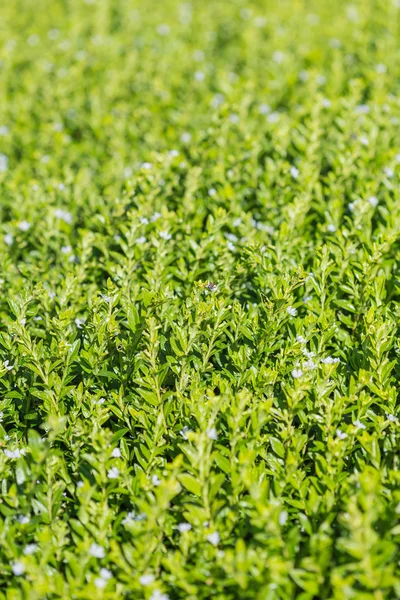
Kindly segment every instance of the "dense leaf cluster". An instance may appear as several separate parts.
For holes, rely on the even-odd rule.
[[[400,200],[399,1],[322,1],[166,0],[155,4],[140,0],[14,0],[1,5],[0,56],[0,599],[277,600],[379,600],[400,598],[400,539],[399,318]]]

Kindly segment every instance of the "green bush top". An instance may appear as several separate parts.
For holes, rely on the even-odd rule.
[[[0,600],[100,599],[203,600],[379,600],[400,598],[399,349],[400,167],[399,0],[241,1],[15,0],[1,3],[0,40]]]

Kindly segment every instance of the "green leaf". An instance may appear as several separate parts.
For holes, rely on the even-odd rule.
[[[182,473],[178,477],[181,484],[190,492],[197,496],[201,496],[202,492],[202,488],[200,482],[196,478],[189,474]]]

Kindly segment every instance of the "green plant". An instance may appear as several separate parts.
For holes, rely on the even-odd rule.
[[[399,2],[390,0],[343,2],[236,0],[149,3],[126,0],[18,0],[3,4],[0,34],[0,260],[2,267],[0,279],[0,600],[86,599],[231,600],[391,599],[400,597],[399,548],[400,543],[399,408],[399,282],[400,178],[398,46]]]

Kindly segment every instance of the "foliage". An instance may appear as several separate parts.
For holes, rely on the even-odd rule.
[[[343,2],[241,0],[138,2],[131,0],[18,0],[3,2],[0,35],[0,261],[2,265],[0,307],[0,600],[87,599],[234,600],[391,599],[400,597],[399,344],[400,173],[398,47],[399,2],[384,0]]]

